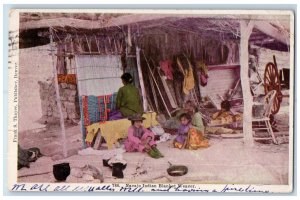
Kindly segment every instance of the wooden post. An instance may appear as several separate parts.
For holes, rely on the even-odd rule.
[[[140,55],[140,49],[137,45],[136,43],[136,56],[138,72],[139,80],[141,88],[143,103],[143,107],[144,111],[147,111],[148,109],[148,104],[146,96],[145,88],[144,83],[143,76],[141,68]]]
[[[244,141],[245,145],[250,146],[254,145],[253,141],[252,126],[252,106],[253,102],[251,93],[250,88],[250,82],[248,74],[249,66],[249,57],[248,48],[249,38],[252,32],[252,31],[254,24],[251,20],[248,24],[244,21],[240,21],[240,31],[241,35],[240,44],[240,73],[242,90],[244,103],[243,118],[243,127]]]
[[[63,115],[61,102],[59,90],[58,79],[57,75],[57,71],[54,60],[55,60],[54,50],[53,45],[53,35],[51,27],[50,30],[50,42],[52,59],[53,71],[54,81],[55,81],[56,99],[57,105],[60,116],[61,137],[62,146],[63,150],[63,156],[66,157],[67,157],[67,146],[65,132],[65,128],[64,119]]]

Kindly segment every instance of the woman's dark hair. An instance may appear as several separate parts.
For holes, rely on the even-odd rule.
[[[183,113],[179,116],[179,120],[183,119],[181,118],[185,118],[190,121],[191,121],[191,115],[190,115],[187,113]]]
[[[225,100],[221,102],[221,108],[227,111],[229,111],[231,107],[230,102],[227,100]]]
[[[131,74],[129,73],[124,73],[121,77],[122,80],[126,83],[132,83],[133,82],[133,78]]]

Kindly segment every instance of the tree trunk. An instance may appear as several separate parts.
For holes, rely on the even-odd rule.
[[[250,21],[248,24],[244,21],[240,21],[241,38],[240,43],[240,73],[241,81],[243,96],[244,103],[243,118],[243,127],[244,141],[245,145],[250,146],[254,145],[253,144],[252,123],[252,97],[250,89],[250,82],[248,74],[249,66],[248,62],[249,57],[248,52],[248,46],[249,38],[251,34],[253,27],[253,21]]]

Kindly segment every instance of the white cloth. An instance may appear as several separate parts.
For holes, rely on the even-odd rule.
[[[121,163],[125,165],[127,164],[126,160],[123,159],[123,155],[122,154],[118,154],[113,156],[112,156],[108,162],[108,163],[111,167],[113,163]]]
[[[156,135],[162,135],[166,132],[164,130],[161,126],[157,125],[158,126],[154,126],[150,128],[152,132]]]

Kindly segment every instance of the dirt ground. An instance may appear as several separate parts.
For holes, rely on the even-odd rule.
[[[210,139],[211,147],[204,149],[200,149],[195,151],[174,149],[171,145],[170,141],[158,144],[158,147],[165,157],[157,160],[153,159],[142,153],[124,153],[124,158],[127,162],[127,167],[124,171],[124,179],[115,179],[110,169],[102,166],[102,157],[93,155],[85,156],[81,156],[77,153],[82,147],[82,137],[80,129],[80,125],[66,127],[66,134],[68,150],[68,158],[64,158],[60,156],[62,149],[59,126],[47,128],[43,125],[38,124],[37,121],[41,116],[37,80],[44,78],[39,76],[33,77],[28,75],[36,76],[30,71],[26,71],[25,75],[20,77],[22,79],[20,105],[20,124],[19,143],[23,148],[38,147],[45,156],[30,164],[30,168],[23,168],[18,171],[19,182],[55,182],[52,172],[52,168],[53,164],[65,162],[69,162],[72,169],[89,164],[99,168],[103,172],[104,178],[104,182],[108,183],[113,182],[171,182],[178,183],[182,182],[211,183],[229,183],[252,184],[288,184],[289,160],[289,143],[277,145],[255,143],[254,147],[250,148],[246,148],[242,138],[224,138],[218,137]],[[289,117],[287,98],[276,117],[280,131],[288,131]],[[181,177],[172,177],[167,174],[166,170],[169,166],[168,162],[174,164],[182,164],[187,166],[189,170],[187,174]],[[68,178],[66,182],[79,182],[83,180]],[[43,72],[38,74],[44,74],[43,70],[47,67],[41,67],[37,66],[35,67]],[[137,171],[137,165],[142,166]],[[36,91],[33,93],[28,93],[28,91]],[[24,53],[24,58],[28,55]],[[50,71],[45,74],[51,74]],[[27,91],[25,87],[29,88]]]
[[[117,179],[112,176],[111,168],[103,167],[102,162],[103,157],[94,155],[82,156],[78,155],[77,151],[81,149],[82,143],[80,130],[80,126],[75,126],[71,127],[67,127],[68,149],[68,153],[70,157],[66,158],[56,155],[61,152],[60,140],[58,127],[39,133],[23,133],[22,142],[19,142],[23,148],[38,146],[43,153],[47,155],[30,164],[30,168],[23,168],[18,171],[19,182],[55,182],[52,172],[52,165],[57,163],[70,162],[71,169],[89,164],[99,168],[103,173],[105,183],[129,182],[186,183],[194,182],[197,183],[228,183],[251,184],[288,184],[289,148],[288,144],[275,145],[273,144],[263,144],[255,143],[254,147],[250,148],[246,148],[242,138],[232,139],[226,138],[211,138],[210,141],[211,146],[209,148],[196,150],[181,150],[173,148],[170,141],[165,142],[158,144],[158,147],[164,155],[164,158],[154,159],[142,153],[124,153],[123,156],[127,162],[127,166],[124,172],[124,179]],[[178,164],[187,166],[189,170],[186,175],[179,177],[172,177],[167,174],[166,170],[169,166],[169,162],[174,165]],[[79,179],[69,176],[66,182],[91,182]],[[140,166],[139,170],[136,166]]]

